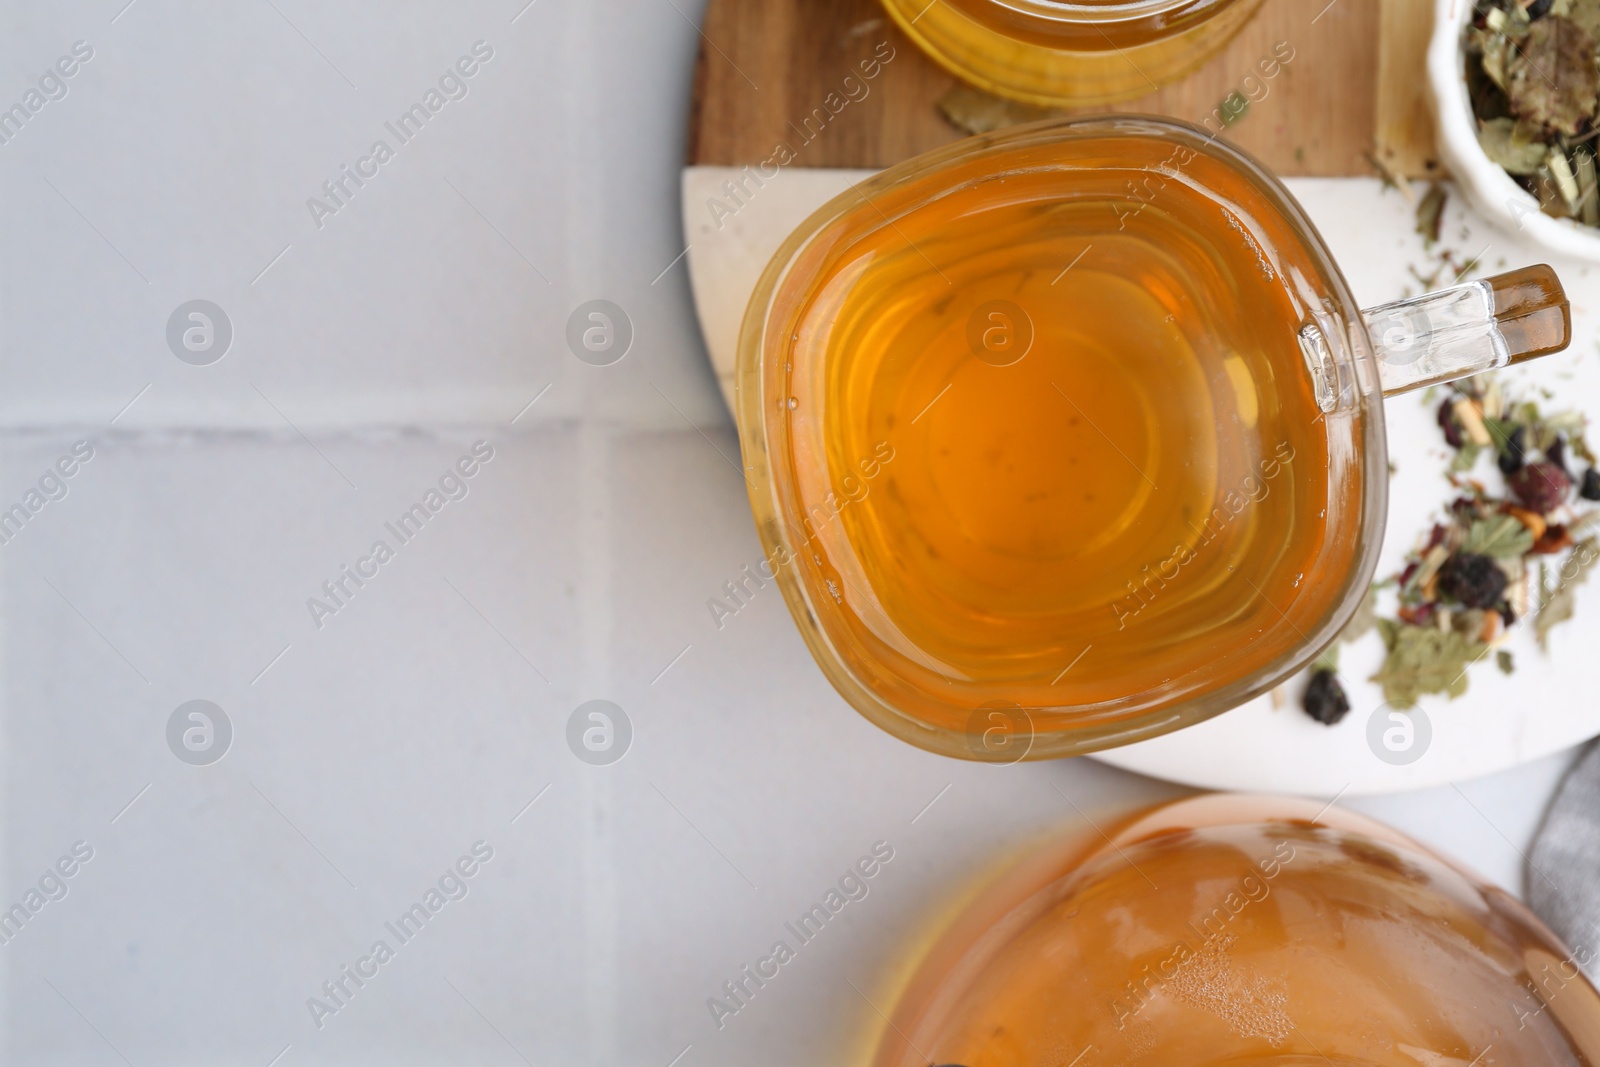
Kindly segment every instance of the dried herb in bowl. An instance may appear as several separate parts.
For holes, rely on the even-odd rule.
[[[1301,706],[1311,717],[1332,725],[1350,708],[1338,675],[1339,646],[1376,628],[1384,641],[1385,659],[1371,680],[1381,684],[1386,702],[1397,708],[1410,707],[1424,694],[1444,693],[1453,698],[1467,691],[1469,668],[1492,656],[1499,669],[1509,674],[1515,666],[1510,652],[1502,647],[1508,628],[1529,618],[1542,648],[1552,627],[1572,617],[1576,590],[1600,558],[1600,539],[1589,532],[1600,517],[1600,471],[1584,438],[1585,420],[1578,412],[1543,413],[1536,402],[1509,397],[1496,379],[1484,375],[1444,388],[1435,419],[1452,453],[1446,475],[1456,493],[1441,517],[1419,541],[1399,574],[1375,585],[1339,641],[1314,664]],[[1378,596],[1393,590],[1391,615],[1378,614]],[[1495,492],[1476,476],[1481,468],[1502,486]]]
[[[1544,213],[1600,228],[1600,192],[1597,188],[1596,144],[1600,134],[1600,63],[1597,59],[1597,43],[1600,39],[1600,0],[1478,0],[1463,40],[1466,85],[1478,128],[1478,142],[1488,157],[1537,199]]]

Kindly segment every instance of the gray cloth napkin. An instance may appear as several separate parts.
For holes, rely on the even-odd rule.
[[[1525,873],[1526,899],[1540,918],[1556,932],[1580,960],[1590,961],[1584,970],[1596,979],[1600,944],[1600,743],[1595,743],[1583,753],[1560,784],[1535,837]]]

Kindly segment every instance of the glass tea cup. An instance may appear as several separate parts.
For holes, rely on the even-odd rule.
[[[1593,945],[1566,946],[1519,901],[1380,823],[1315,800],[1214,794],[1160,806],[1093,833],[1033,846],[1024,858],[977,891],[923,948],[878,1036],[872,1067],[1055,1064],[1108,1064],[1325,1064],[1412,1067],[1422,1064],[1591,1064],[1600,1053],[1600,997],[1579,968],[1595,960]]]
[[[755,289],[740,332],[736,403],[752,505],[767,559],[802,635],[830,683],[864,716],[901,739],[943,755],[996,762],[1069,756],[1153,737],[1226,711],[1282,683],[1332,641],[1359,605],[1376,566],[1386,511],[1388,467],[1382,397],[1561,350],[1570,335],[1567,302],[1550,268],[1536,266],[1362,312],[1316,229],[1280,183],[1246,155],[1188,125],[1149,117],[1052,121],[967,140],[874,175],[815,212],[779,249]]]
[[[1258,8],[1260,0],[882,0],[894,21],[923,51],[951,73],[987,91],[1042,107],[1080,107],[1101,105],[1140,96],[1195,69],[1226,45]]]

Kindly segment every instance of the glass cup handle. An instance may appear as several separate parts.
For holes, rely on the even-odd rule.
[[[1374,349],[1383,395],[1388,396],[1507,366],[1565,349],[1570,340],[1570,310],[1566,296],[1554,271],[1548,265],[1536,265],[1363,311],[1363,317]]]

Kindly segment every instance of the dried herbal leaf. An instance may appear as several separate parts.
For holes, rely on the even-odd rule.
[[[1571,417],[1582,419],[1582,414],[1575,412],[1565,413],[1555,416],[1551,416],[1550,420],[1545,420],[1542,416],[1537,403],[1530,401],[1524,401],[1514,405],[1508,417],[1515,421],[1532,424],[1548,421],[1553,421],[1558,418]]]
[[[1571,0],[1565,16],[1585,30],[1593,38],[1600,42],[1600,0]]]
[[[1486,416],[1484,422],[1496,447],[1497,452],[1505,452],[1513,434],[1520,424],[1509,419],[1495,418]]]
[[[1381,669],[1369,679],[1382,685],[1385,701],[1397,708],[1411,707],[1423,694],[1446,693],[1453,699],[1463,694],[1468,688],[1467,667],[1488,651],[1487,646],[1468,640],[1456,632],[1421,626],[1396,626],[1392,647]]]
[[[1376,621],[1376,628],[1384,644],[1386,651],[1393,652],[1396,645],[1401,624],[1393,619],[1379,617]]]
[[[1527,36],[1517,44],[1517,53],[1507,64],[1507,89],[1515,114],[1553,130],[1570,135],[1578,133],[1582,123],[1594,114],[1600,91],[1600,74],[1595,61],[1595,38],[1575,21],[1550,14],[1532,23]]]
[[[1547,157],[1545,165],[1549,169],[1559,191],[1569,208],[1576,213],[1580,195],[1579,185],[1565,154],[1558,148],[1552,147]]]
[[[947,120],[959,129],[971,134],[983,134],[1018,124],[1035,121],[1062,114],[1059,110],[1040,108],[1005,99],[959,82],[938,100],[937,107]]]
[[[1594,154],[1586,149],[1580,148],[1574,151],[1574,159],[1577,184],[1579,188],[1579,200],[1577,206],[1577,213],[1582,222],[1590,226],[1600,226],[1600,174],[1598,174]]]
[[[1504,395],[1497,378],[1490,374],[1480,375],[1485,381],[1479,399],[1482,412],[1486,419],[1500,419],[1504,417],[1505,400]]]
[[[1508,39],[1502,34],[1492,30],[1469,28],[1466,35],[1464,52],[1470,57],[1477,60],[1476,65],[1491,86],[1476,86],[1480,92],[1485,92],[1491,87],[1503,96],[1507,85],[1506,68],[1507,53],[1515,54]],[[1476,81],[1471,76],[1474,72],[1469,64],[1469,80]]]
[[[1251,100],[1239,91],[1235,90],[1222,100],[1217,109],[1221,116],[1221,120],[1224,126],[1230,126],[1243,119],[1250,109]]]
[[[1497,666],[1503,674],[1509,675],[1513,673],[1515,668],[1513,656],[1510,651],[1502,649],[1496,652],[1495,657]]]
[[[1529,175],[1536,173],[1543,164],[1549,149],[1543,142],[1520,139],[1524,130],[1511,118],[1497,118],[1483,123],[1479,131],[1480,145],[1490,160],[1512,174]]]
[[[1380,158],[1374,152],[1366,152],[1365,157],[1369,164],[1380,175],[1383,190],[1396,189],[1409,203],[1415,204],[1415,196],[1411,189],[1410,182],[1400,177]]]
[[[1470,27],[1464,45],[1464,72],[1472,113],[1482,120],[1512,115],[1509,98],[1504,89],[1505,79],[1504,59],[1506,40],[1503,36]]]
[[[1540,420],[1536,410],[1533,416],[1533,420],[1546,430],[1565,433],[1572,435],[1580,434],[1586,426],[1586,417],[1582,412],[1574,410],[1554,413]]]
[[[1594,565],[1600,558],[1600,542],[1592,538],[1577,544],[1561,567],[1554,587],[1547,589],[1542,566],[1539,609],[1535,619],[1535,634],[1541,648],[1547,648],[1547,634],[1557,625],[1572,618],[1576,604],[1576,589],[1587,580]]]
[[[1513,515],[1500,515],[1485,519],[1474,520],[1461,549],[1465,553],[1500,558],[1515,558],[1523,556],[1532,548],[1534,541],[1533,532]]]
[[[1433,181],[1416,208],[1416,231],[1430,245],[1439,239],[1443,212],[1448,196],[1443,182]]]
[[[1462,396],[1453,403],[1453,414],[1468,439],[1477,444],[1487,446],[1493,444],[1494,438],[1485,424],[1480,406],[1471,398]]]
[[[1468,440],[1457,451],[1450,464],[1450,470],[1455,473],[1464,473],[1471,470],[1476,463],[1482,446]]]
[[[1539,203],[1540,209],[1544,214],[1558,218],[1570,218],[1572,212],[1553,175],[1548,167],[1542,165],[1536,173],[1530,177],[1533,194]]]

